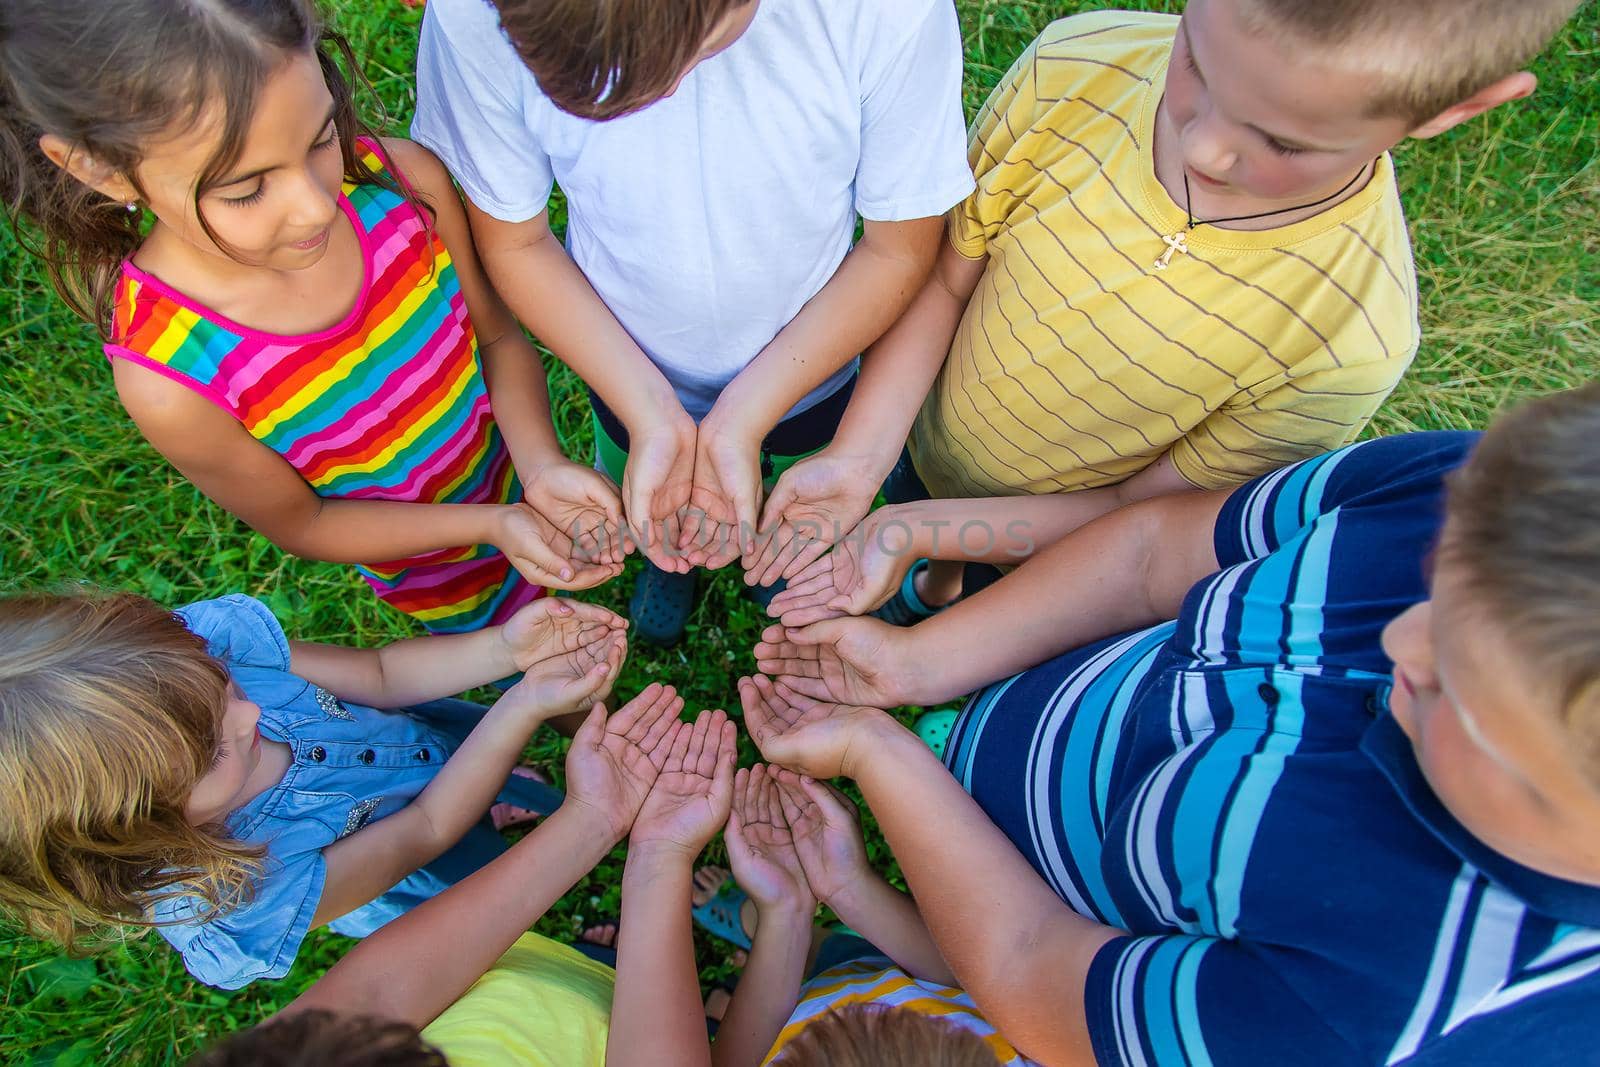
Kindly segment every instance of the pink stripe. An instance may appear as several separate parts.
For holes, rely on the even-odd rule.
[[[236,397],[256,385],[267,372],[275,368],[283,359],[300,351],[306,346],[251,341],[240,344],[224,361],[224,367],[230,376],[230,384]],[[240,357],[241,363],[233,363],[235,355]]]
[[[352,499],[375,496],[385,499],[415,500],[419,496],[421,485],[438,472],[457,460],[468,444],[476,440],[488,409],[488,399],[485,394],[471,407],[469,419],[456,434],[440,446],[425,466],[415,469],[404,483],[388,487],[375,486],[354,491],[347,496]]]
[[[104,344],[103,349],[109,361],[118,358],[137,364],[185,387],[206,399],[227,413],[237,421],[242,421],[236,410],[225,397],[208,385],[148,357],[118,345]]]
[[[450,317],[440,324],[440,329],[412,356],[403,378],[385,380],[382,394],[370,396],[349,408],[342,418],[321,435],[313,434],[300,439],[284,457],[297,468],[313,465],[322,455],[359,439],[373,426],[391,416],[396,409],[409,402],[421,383],[435,371],[436,354],[446,342],[458,342],[464,335],[459,322]]]
[[[459,579],[461,574],[472,569],[484,566],[485,562],[481,557],[457,562],[426,564],[411,568],[402,587],[397,587],[397,591],[403,590],[406,594],[415,594],[421,591],[433,589]],[[475,588],[470,593],[475,594],[482,590]]]
[[[546,595],[546,590],[542,587],[528,583],[513,570],[507,574],[506,582],[517,582],[517,587],[490,619],[492,624],[501,624],[518,610]]]
[[[370,240],[360,224],[358,212],[341,191],[338,203],[356,235],[362,252],[364,276],[356,301],[338,324],[319,332],[301,335],[280,335],[252,329],[237,323],[201,305],[156,277],[141,270],[129,260],[123,263],[123,272],[202,318],[242,337],[262,344],[289,343],[301,345],[311,344],[339,335],[357,321],[367,302],[364,298],[376,275],[373,269]]]

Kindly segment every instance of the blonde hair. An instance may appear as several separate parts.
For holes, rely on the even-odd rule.
[[[986,1067],[998,1067],[999,1059],[981,1037],[944,1019],[923,1014],[902,1006],[866,1003],[832,1009],[805,1027],[773,1061],[774,1067]]]
[[[1419,125],[1510,74],[1518,72],[1549,43],[1578,8],[1583,0],[1240,0],[1240,10],[1248,29],[1334,52],[1335,59],[1379,75],[1369,112],[1374,115],[1402,117]]]
[[[1600,786],[1600,467],[1595,460],[1600,434],[1600,383],[1528,401],[1497,417],[1467,462],[1449,478],[1448,521],[1439,556],[1459,566],[1474,607],[1510,641],[1557,705],[1562,725],[1587,765],[1591,781]]]
[[[183,811],[194,785],[211,767],[229,683],[228,673],[174,614],[143,598],[130,595],[23,595],[0,601],[0,903],[32,933],[76,948],[85,935],[112,924],[149,928],[148,907],[159,898],[193,894],[216,910],[245,898],[263,850],[237,842],[218,827],[191,827]]]

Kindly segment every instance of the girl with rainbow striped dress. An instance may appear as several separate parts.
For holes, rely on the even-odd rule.
[[[101,325],[119,396],[146,439],[207,496],[287,551],[311,559],[353,563],[381,599],[438,632],[466,632],[501,622],[549,588],[585,589],[619,573],[623,551],[603,531],[621,529],[619,493],[605,476],[563,457],[551,423],[542,364],[478,266],[461,204],[443,167],[424,149],[405,140],[378,141],[359,126],[347,98],[310,66],[306,76],[264,86],[256,113],[295,115],[297,130],[264,129],[239,115],[211,114],[224,128],[222,156],[152,154],[139,166],[137,183],[98,158],[62,153],[61,166],[111,198],[125,242],[137,234],[141,207],[155,220],[128,255],[76,279],[53,267],[80,311]],[[70,248],[67,262],[92,259]]]

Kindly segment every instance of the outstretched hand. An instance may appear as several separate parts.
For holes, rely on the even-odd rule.
[[[529,716],[540,721],[583,710],[607,696],[617,676],[627,648],[625,620],[598,606],[548,596],[521,609],[499,629],[499,638],[514,669],[523,671],[523,677],[501,697],[501,702],[525,703]]]
[[[786,769],[775,769],[771,772],[775,781],[777,798],[795,850],[812,891],[819,900],[829,903],[854,886],[863,875],[872,876],[856,805],[831,785]]]
[[[629,546],[623,535],[623,510],[619,489],[609,478],[590,467],[562,459],[541,466],[527,476],[524,484],[525,502],[566,536],[572,547],[571,557],[575,562],[609,570],[612,578],[619,572]]]
[[[862,616],[885,604],[896,591],[914,562],[909,527],[898,537],[894,527],[906,525],[887,507],[870,515],[825,554],[794,575],[789,584],[770,604],[767,612],[788,627],[804,626],[814,622],[847,615]]]
[[[747,730],[767,761],[815,778],[852,777],[858,760],[864,757],[869,731],[894,721],[879,709],[814,700],[780,682],[759,675],[740,679],[738,685]]]
[[[833,454],[828,448],[797,462],[780,476],[761,514],[760,532],[752,551],[745,552],[742,560],[747,584],[769,586],[780,577],[794,580],[846,532],[856,527],[871,508],[880,481],[863,473],[873,467],[869,457]]]
[[[574,737],[566,759],[567,802],[583,805],[602,817],[617,841],[627,834],[666,761],[679,732],[690,729],[677,718],[684,704],[673,688],[654,683],[608,718],[604,706],[597,703]]]
[[[738,769],[734,782],[732,809],[725,828],[725,841],[733,876],[762,912],[784,907],[809,916],[815,909],[817,901],[783,812],[774,769],[758,763],[750,769]]]
[[[790,688],[815,700],[889,708],[910,702],[911,679],[927,668],[913,663],[910,654],[910,631],[870,618],[830,619],[801,628],[767,627],[754,651],[758,669],[786,683]]]
[[[659,775],[639,811],[630,838],[632,847],[651,845],[668,847],[696,856],[726,823],[732,800],[735,756],[735,727],[723,710],[702,711],[692,725],[684,724],[679,731]]]
[[[678,543],[692,564],[718,570],[739,558],[753,541],[763,487],[760,463],[760,441],[719,429],[712,415],[701,423],[697,435],[689,517]]]
[[[496,514],[494,530],[490,542],[504,554],[511,565],[528,583],[548,588],[571,591],[591,588],[616,576],[620,571],[620,564],[592,562],[575,546],[569,534],[528,503],[502,505]]]
[[[692,565],[678,549],[683,515],[689,505],[694,477],[696,429],[693,422],[679,409],[675,420],[636,430],[630,427],[629,452],[621,486],[628,536],[651,562],[668,573],[687,573]]]

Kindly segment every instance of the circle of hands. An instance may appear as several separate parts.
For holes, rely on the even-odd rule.
[[[718,430],[711,416],[698,427],[685,418],[682,425],[661,425],[633,434],[621,487],[594,469],[562,459],[523,473],[523,500],[501,508],[493,541],[528,582],[567,592],[591,588],[620,575],[625,557],[638,550],[663,571],[683,574],[697,567],[717,569],[739,562],[747,585],[769,586],[783,578],[788,584],[768,610],[790,627],[875,610],[897,590],[914,560],[908,551],[909,530],[897,540],[893,522],[883,523],[869,513],[881,479],[870,476],[875,465],[864,457],[822,451],[795,463],[779,477],[770,494],[764,492],[759,438]]]

